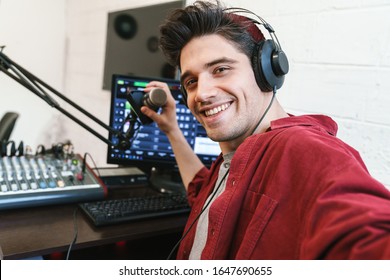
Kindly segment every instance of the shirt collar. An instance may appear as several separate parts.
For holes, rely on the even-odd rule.
[[[331,118],[327,116],[323,115],[310,115],[296,116],[290,115],[290,117],[278,119],[271,122],[270,130],[275,130],[295,126],[316,126],[321,128],[331,135],[336,136],[338,127],[335,121]]]

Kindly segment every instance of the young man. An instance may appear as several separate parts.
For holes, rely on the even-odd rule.
[[[164,52],[171,63],[180,68],[182,85],[187,97],[187,105],[212,140],[219,142],[222,153],[209,170],[204,167],[188,145],[176,122],[175,103],[171,95],[161,114],[157,114],[146,107],[142,108],[143,113],[152,118],[167,135],[172,145],[192,209],[177,255],[179,259],[390,259],[390,193],[384,186],[371,177],[358,153],[336,137],[337,124],[328,117],[320,115],[292,116],[285,112],[275,97],[275,92],[282,82],[264,81],[257,64],[263,64],[256,55],[265,41],[263,34],[251,20],[223,8],[219,3],[197,2],[173,13],[161,28],[161,44]],[[170,92],[165,84],[153,81],[147,88],[161,87]],[[286,65],[281,56],[280,66],[285,74]]]

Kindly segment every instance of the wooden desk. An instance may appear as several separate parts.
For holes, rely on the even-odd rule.
[[[77,208],[77,204],[68,204],[70,205],[47,206],[41,207],[10,210],[0,212],[0,259],[18,259],[51,254],[58,252],[66,252],[74,237],[74,213]],[[120,241],[132,241],[152,237],[157,237],[165,234],[182,232],[187,219],[187,215],[181,215],[165,218],[157,218],[110,226],[94,227],[79,209],[76,214],[78,230],[78,234],[77,241],[72,250],[96,247],[114,243]],[[138,190],[131,188],[123,189],[109,192],[109,197],[118,197],[133,196]]]

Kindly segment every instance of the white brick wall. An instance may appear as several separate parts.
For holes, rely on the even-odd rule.
[[[298,114],[309,113],[322,113],[332,116],[339,124],[339,137],[358,150],[361,154],[373,176],[390,187],[390,115],[389,111],[390,101],[390,0],[298,0],[294,1],[278,0],[260,0],[254,1],[226,0],[227,5],[245,7],[259,14],[272,24],[290,61],[290,72],[286,78],[286,83],[277,95],[282,103],[290,112]],[[52,38],[53,44],[48,43],[32,56],[29,63],[39,62],[39,70],[50,84],[64,78],[63,92],[70,98],[103,121],[108,122],[110,92],[102,90],[107,18],[108,12],[121,10],[169,1],[107,0],[66,0],[65,28],[59,28],[56,37],[37,29],[35,35],[36,41],[15,34],[13,38],[20,46],[24,47],[24,54],[29,53],[32,44]],[[61,116],[54,131],[52,123],[46,123],[48,137],[71,139],[79,153],[89,152],[100,167],[106,164],[106,145],[88,132],[65,117]],[[29,21],[34,21],[34,13],[25,13],[23,19],[16,20],[18,16],[17,11],[11,7],[12,0],[2,0],[0,4],[0,33],[2,39],[5,28],[1,19],[8,12],[14,12],[12,24],[21,27]],[[41,18],[46,24],[48,30],[56,29],[56,16],[61,20],[62,11],[51,4],[50,16],[42,13]],[[65,59],[58,61],[49,56],[60,43],[65,51]],[[43,104],[37,113],[27,105],[21,111],[32,114],[49,115],[53,114],[50,108],[43,109]],[[41,12],[49,7],[47,0],[35,0],[31,8]],[[0,95],[4,95],[5,90],[14,90],[13,85],[0,79]],[[2,99],[0,109],[9,108],[15,103],[14,99],[8,104]],[[104,129],[96,128],[106,136]],[[32,135],[40,131],[29,130]],[[13,39],[9,31],[7,37]],[[53,73],[58,73],[54,80]],[[8,43],[0,41],[0,45]]]
[[[261,15],[271,22],[290,60],[291,72],[286,78],[285,86],[279,91],[279,98],[285,107],[296,114],[309,113],[319,113],[328,114],[339,123],[339,137],[359,151],[373,176],[390,187],[390,149],[388,143],[390,139],[390,88],[389,73],[390,41],[390,1],[370,1],[366,0],[356,1],[301,1],[260,1],[255,4],[250,4],[245,1],[231,1],[233,5],[238,3],[258,12],[264,11]]]

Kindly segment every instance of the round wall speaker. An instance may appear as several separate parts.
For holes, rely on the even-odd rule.
[[[116,33],[119,37],[123,39],[128,40],[132,38],[136,35],[137,31],[137,23],[135,19],[131,15],[125,14],[120,14],[115,18],[114,23],[114,28]]]

